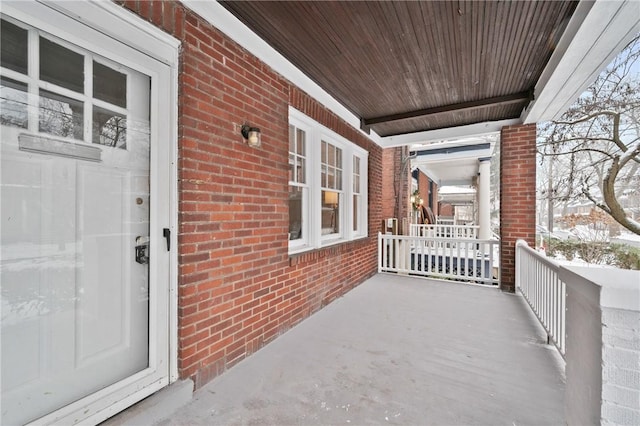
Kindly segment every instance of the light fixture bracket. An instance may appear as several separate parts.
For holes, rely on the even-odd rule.
[[[260,129],[256,127],[252,127],[248,124],[243,124],[240,129],[243,137],[247,142],[248,145],[254,147],[259,147],[261,143]]]

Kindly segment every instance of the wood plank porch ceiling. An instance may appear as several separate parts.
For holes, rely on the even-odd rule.
[[[363,128],[371,128],[381,137],[519,117],[530,100],[533,89],[577,5],[576,1],[320,1],[222,1],[222,5],[357,116],[361,118]]]

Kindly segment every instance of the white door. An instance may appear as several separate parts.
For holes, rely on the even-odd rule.
[[[66,418],[55,413],[71,414],[70,422],[80,421],[113,401],[114,390],[125,396],[150,383],[167,382],[166,339],[168,323],[165,309],[169,266],[162,254],[168,250],[158,218],[165,216],[154,197],[163,188],[150,188],[153,164],[151,127],[152,75],[94,53],[88,47],[67,41],[11,16],[2,15],[2,48],[0,186],[1,383],[1,424],[22,424],[43,418],[53,422]]]

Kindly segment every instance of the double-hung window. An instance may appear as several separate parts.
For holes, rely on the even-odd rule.
[[[306,136],[307,132],[302,128],[291,125],[289,127],[289,235],[290,247],[302,247],[306,246],[309,239],[309,218],[307,174],[307,145]]]
[[[367,151],[363,149],[296,110],[291,107],[289,122],[289,252],[297,252],[366,237],[368,228],[366,204],[367,196]]]
[[[361,236],[366,234],[366,230],[364,230],[362,225],[366,220],[367,211],[365,203],[362,196],[361,174],[362,172],[361,165],[363,161],[360,156],[354,155],[353,158],[353,164],[352,173],[353,177],[352,181],[353,189],[353,199],[352,203],[353,207],[353,212],[352,231],[355,236]]]

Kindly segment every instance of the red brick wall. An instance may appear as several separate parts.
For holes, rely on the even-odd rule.
[[[377,234],[381,221],[382,150],[358,131],[352,128],[214,28],[180,4],[168,1],[126,1],[124,5],[182,41],[179,86],[179,233],[178,238],[179,286],[179,371],[182,378],[192,377],[199,387],[376,272]],[[288,256],[288,108],[290,104],[353,142],[369,151],[369,238],[292,257]],[[261,129],[262,144],[260,148],[249,148],[240,136],[239,127],[245,120]]]
[[[418,172],[418,186],[420,197],[423,199],[425,207],[429,205],[429,185],[432,181],[428,176],[421,172]],[[438,192],[438,186],[436,183],[432,183],[432,195],[433,205],[431,208],[433,213],[437,217],[439,213]]]
[[[408,154],[407,149],[402,147],[384,149],[382,160],[382,168],[383,172],[382,181],[382,196],[379,200],[382,205],[382,210],[383,218],[397,218],[399,223],[399,229],[402,225],[402,219],[407,217],[409,209],[410,169],[407,158]]]
[[[429,178],[423,173],[419,171],[418,174],[418,189],[420,198],[422,199],[425,206],[428,206],[429,183]]]
[[[439,204],[438,200],[439,188],[437,184],[433,183],[432,187],[433,195],[432,194],[433,200],[433,205],[432,209],[435,216],[437,217],[439,214]]]
[[[532,247],[535,243],[536,163],[536,124],[530,124],[504,127],[501,132],[500,191],[501,277],[500,288],[509,291],[515,291],[515,243],[517,239],[523,239]]]
[[[410,204],[411,180],[411,173],[410,160],[408,159],[409,153],[408,147],[400,147],[396,149],[396,164],[397,170],[400,170],[398,178],[401,184],[400,185],[399,197],[401,201],[399,205],[400,208],[398,214],[398,218],[408,218],[409,212],[413,210]],[[404,234],[408,234],[408,230],[405,230]]]
[[[383,149],[382,165],[383,163],[382,171],[383,175],[382,192],[380,201],[382,206],[382,215],[383,219],[396,217],[396,203],[394,182],[396,149],[392,148]]]
[[[437,213],[441,216],[448,216],[453,217],[454,215],[454,210],[452,205],[447,203],[439,203],[439,213]]]

